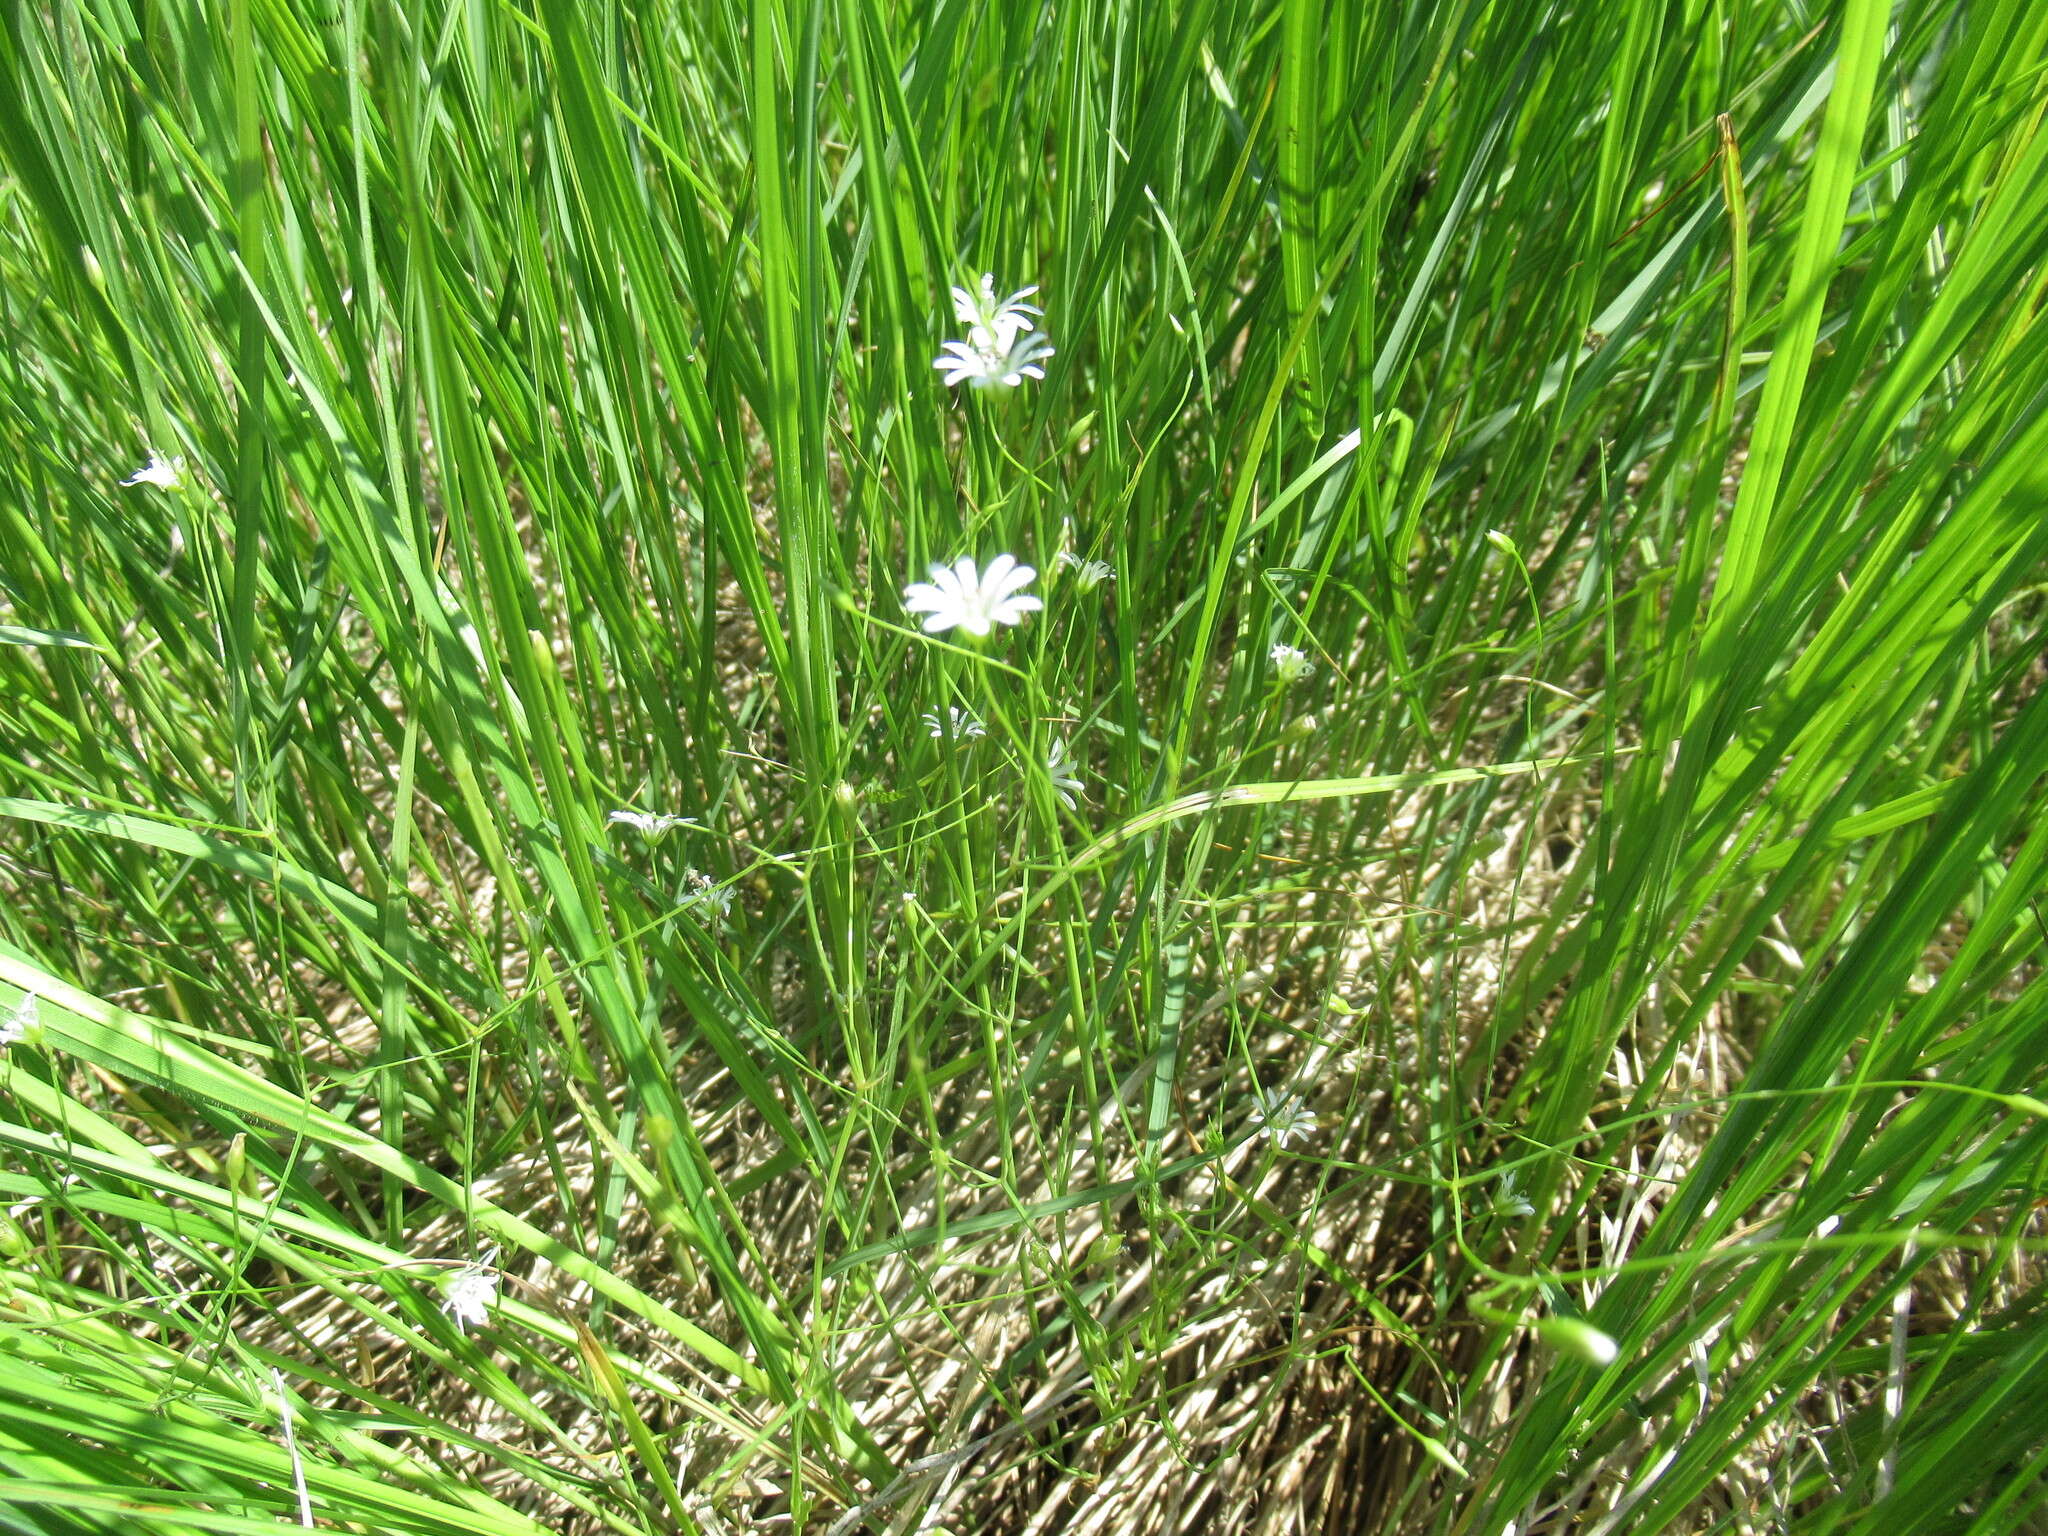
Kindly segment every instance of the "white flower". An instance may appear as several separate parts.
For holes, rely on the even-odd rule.
[[[925,712],[922,718],[932,738],[940,739],[950,734],[955,740],[968,740],[985,736],[986,728],[980,721],[958,706],[949,707],[947,721],[943,721],[936,712]]]
[[[22,1040],[39,1025],[39,1002],[36,993],[25,993],[0,1022],[0,1051]]]
[[[1006,339],[977,329],[968,341],[947,341],[932,365],[944,375],[943,382],[951,387],[966,382],[976,389],[1016,387],[1026,378],[1044,378],[1043,360],[1054,355],[1054,349],[1041,331],[1012,332]]]
[[[1075,807],[1077,796],[1083,795],[1084,787],[1066,741],[1055,738],[1049,749],[1047,759],[1047,772],[1061,801],[1070,808]]]
[[[998,301],[992,275],[983,275],[977,292],[959,286],[951,289],[956,319],[968,328],[966,340],[946,341],[934,364],[950,387],[966,381],[979,390],[993,386],[1014,387],[1027,377],[1044,378],[1043,361],[1055,351],[1036,323],[1043,311],[1026,301],[1037,289],[1025,287]]]
[[[1305,1107],[1300,1095],[1256,1088],[1252,1118],[1256,1131],[1278,1146],[1283,1147],[1295,1136],[1309,1137],[1317,1128],[1317,1117]]]
[[[1083,591],[1088,591],[1105,581],[1113,578],[1114,572],[1112,567],[1105,561],[1081,558],[1070,551],[1062,551],[1056,558],[1056,563],[1075,572],[1078,586]]]
[[[1284,644],[1275,644],[1268,653],[1277,679],[1284,686],[1290,686],[1312,674],[1316,668],[1304,651]]]
[[[119,483],[125,486],[148,484],[166,491],[174,491],[182,486],[186,460],[182,457],[175,457],[167,460],[152,449],[147,463]]]
[[[985,571],[979,571],[973,558],[963,557],[950,567],[935,563],[929,569],[930,581],[908,584],[902,594],[906,611],[928,615],[922,626],[925,632],[935,634],[958,626],[979,638],[988,635],[995,624],[1018,625],[1026,613],[1044,606],[1038,597],[1017,594],[1037,576],[1034,567],[1019,564],[1012,554],[998,554]]]
[[[608,813],[607,824],[625,825],[633,828],[650,841],[657,840],[667,832],[678,826],[698,826],[695,819],[670,814],[644,812],[627,809],[617,809]]]
[[[487,1325],[490,1312],[497,1302],[499,1279],[494,1269],[478,1264],[465,1265],[445,1283],[441,1310],[452,1318],[462,1331]]]
[[[986,338],[999,349],[1006,351],[1018,333],[1034,328],[1037,318],[1042,317],[1042,309],[1024,301],[1037,292],[1035,285],[1025,287],[998,301],[995,296],[993,274],[983,274],[977,292],[956,285],[951,290],[956,320],[969,327],[970,340]]]
[[[1518,1175],[1516,1171],[1510,1170],[1501,1176],[1498,1189],[1491,1201],[1493,1212],[1505,1217],[1521,1217],[1534,1214],[1535,1207],[1518,1188]]]
[[[680,910],[702,905],[712,908],[720,920],[729,916],[734,897],[733,892],[729,887],[720,886],[712,877],[693,868],[685,870],[684,880],[689,892],[679,903]]]

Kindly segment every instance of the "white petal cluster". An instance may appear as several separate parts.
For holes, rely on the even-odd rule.
[[[1037,291],[1034,285],[997,299],[992,275],[984,273],[977,292],[959,286],[951,289],[956,317],[967,329],[967,339],[946,341],[934,364],[949,387],[966,383],[977,389],[1015,387],[1025,378],[1044,378],[1043,361],[1055,352],[1038,323],[1043,311],[1025,300]]]
[[[942,739],[949,735],[956,741],[969,740],[985,736],[986,726],[965,710],[957,706],[951,706],[944,720],[935,712],[925,712],[922,718],[932,739]]]
[[[1004,552],[981,571],[973,559],[964,556],[949,567],[936,563],[929,568],[930,581],[909,584],[902,595],[907,612],[926,615],[922,626],[925,632],[934,634],[958,627],[977,637],[986,637],[996,625],[1019,625],[1026,613],[1044,606],[1037,596],[1021,595],[1021,589],[1036,578],[1035,568],[1018,563],[1014,556]]]
[[[1025,301],[1037,292],[1036,284],[1020,289],[999,300],[995,296],[993,274],[983,274],[977,291],[957,286],[951,289],[956,319],[969,328],[971,336],[977,332],[997,340],[998,345],[1006,346],[1021,331],[1032,329],[1042,316],[1042,309]]]
[[[1075,807],[1077,797],[1083,794],[1084,788],[1075,760],[1066,741],[1057,738],[1051,744],[1047,759],[1047,772],[1061,801],[1070,808]]]
[[[608,813],[608,824],[630,826],[649,841],[657,840],[675,827],[699,825],[694,819],[671,814],[645,812],[627,809],[617,809]]]
[[[1291,686],[1312,674],[1316,667],[1303,650],[1283,644],[1274,644],[1269,653],[1269,658],[1278,681],[1284,686]]]
[[[1509,1170],[1498,1180],[1498,1187],[1491,1201],[1492,1209],[1496,1214],[1509,1218],[1518,1218],[1534,1214],[1535,1208],[1518,1186],[1518,1173],[1514,1170]]]
[[[25,993],[0,1022],[0,1051],[23,1040],[39,1025],[39,1002],[36,993]]]
[[[1055,352],[1037,331],[1020,334],[1007,348],[977,346],[971,342],[947,341],[934,364],[949,387],[965,383],[979,390],[993,387],[1014,388],[1026,378],[1044,378],[1043,361]]]
[[[1296,1135],[1307,1139],[1317,1128],[1317,1118],[1306,1107],[1298,1094],[1257,1088],[1254,1092],[1252,1119],[1255,1131],[1279,1147],[1284,1147]]]
[[[1086,592],[1112,578],[1114,574],[1113,568],[1106,562],[1095,559],[1086,559],[1068,551],[1062,551],[1056,558],[1057,564],[1074,572],[1079,590]]]
[[[499,1278],[493,1269],[480,1265],[467,1265],[448,1280],[444,1287],[442,1309],[464,1331],[486,1325],[497,1300]]]
[[[735,895],[730,887],[719,885],[713,877],[691,867],[685,871],[684,880],[687,892],[678,905],[682,909],[700,906],[708,908],[721,920],[729,916]]]
[[[119,483],[124,486],[150,485],[166,491],[175,491],[183,485],[186,460],[182,457],[166,458],[152,449],[148,462]]]

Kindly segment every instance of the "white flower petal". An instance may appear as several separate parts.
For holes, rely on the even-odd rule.
[[[185,460],[181,457],[166,459],[155,450],[151,450],[148,462],[119,483],[129,487],[146,484],[168,491],[179,489],[182,485]]]
[[[444,1287],[442,1310],[453,1319],[462,1331],[487,1325],[497,1301],[499,1278],[490,1268],[469,1264],[447,1281]]]
[[[947,606],[951,600],[937,585],[930,583],[915,583],[905,588],[904,599],[905,608],[912,612],[932,612],[940,610]]]
[[[1255,1131],[1281,1148],[1297,1136],[1307,1138],[1318,1128],[1317,1118],[1306,1107],[1298,1094],[1275,1090],[1255,1089],[1252,1119]]]
[[[1269,659],[1273,667],[1276,679],[1284,686],[1291,686],[1314,673],[1316,667],[1303,650],[1283,644],[1274,644],[1269,653]]]
[[[1010,556],[1000,556],[997,564],[1007,561],[1001,575],[997,575],[994,564],[984,580],[985,587],[998,588],[1001,594],[1007,596],[1030,584],[1036,577],[1037,573],[1034,567],[1018,563]]]
[[[0,1019],[0,1050],[19,1042],[38,1026],[40,1019],[39,999],[36,993],[24,993],[4,1019]]]
[[[1068,743],[1063,739],[1056,738],[1049,747],[1046,764],[1049,777],[1061,801],[1070,808],[1075,808],[1078,797],[1084,796],[1085,788]]]
[[[934,634],[959,627],[976,636],[987,636],[996,624],[1017,624],[1024,614],[1043,606],[1037,597],[1012,595],[1015,588],[1034,578],[1035,571],[1018,563],[1013,555],[1001,554],[992,561],[986,573],[979,571],[972,557],[961,556],[951,567],[936,564],[929,568],[930,581],[909,583],[903,590],[904,607],[908,613],[929,615],[922,625],[924,632]]]

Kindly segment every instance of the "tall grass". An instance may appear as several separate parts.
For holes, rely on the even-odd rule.
[[[0,1006],[23,1027],[0,1061],[0,1529],[12,1532],[976,1531],[2038,1531],[2048,1488],[2048,1334],[2037,1205],[2048,1183],[2041,622],[2048,539],[2048,10],[2024,0],[1535,3],[504,0],[44,0],[0,10],[0,880]],[[947,389],[930,362],[957,327],[946,290],[981,275],[1037,289],[1055,355],[1016,390]],[[1009,552],[1035,566],[1044,609],[984,640],[922,633],[901,592],[933,562]],[[656,837],[610,819],[621,808],[691,819]],[[121,485],[154,452],[183,474]]]

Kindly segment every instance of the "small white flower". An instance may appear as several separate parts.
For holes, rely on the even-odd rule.
[[[992,275],[984,274],[976,291],[954,286],[952,294],[956,319],[967,328],[966,340],[946,341],[934,364],[950,387],[965,382],[978,389],[1017,386],[1025,377],[1044,378],[1043,361],[1055,351],[1037,323],[1043,311],[1025,301],[1037,291],[1034,285],[997,299]]]
[[[1283,1148],[1295,1136],[1306,1138],[1313,1134],[1318,1124],[1316,1116],[1306,1108],[1300,1096],[1295,1093],[1255,1089],[1252,1117],[1256,1131],[1278,1146]]]
[[[1501,1176],[1498,1188],[1491,1202],[1493,1211],[1497,1214],[1506,1217],[1522,1217],[1534,1214],[1535,1207],[1518,1188],[1518,1175],[1516,1171],[1510,1170]]]
[[[462,1331],[487,1325],[490,1313],[497,1301],[499,1278],[494,1269],[480,1264],[467,1265],[446,1281],[443,1293],[442,1311],[451,1317]]]
[[[956,319],[969,328],[970,339],[987,338],[997,349],[1006,350],[1019,333],[1033,328],[1043,312],[1040,308],[1024,301],[1037,292],[1036,285],[1027,286],[998,301],[995,295],[993,274],[981,276],[978,292],[957,286],[951,289]]]
[[[186,460],[182,457],[167,459],[152,449],[147,463],[119,483],[124,486],[147,484],[166,491],[174,491],[182,486]]]
[[[1306,678],[1314,672],[1315,666],[1303,650],[1283,644],[1275,644],[1268,653],[1277,680],[1284,686],[1290,686]]]
[[[608,824],[629,826],[650,841],[655,841],[674,828],[680,826],[698,826],[696,819],[671,814],[644,812],[627,809],[615,809],[607,815]]]
[[[908,584],[902,597],[907,612],[927,614],[922,626],[925,632],[936,634],[958,626],[978,637],[985,637],[996,624],[1017,625],[1027,612],[1043,608],[1039,597],[1017,594],[1037,576],[1034,567],[1019,564],[1013,556],[1004,552],[992,560],[985,571],[979,571],[973,558],[963,557],[950,567],[936,563],[929,568],[930,581]]]
[[[693,868],[685,870],[684,881],[688,891],[679,904],[681,910],[700,905],[711,908],[721,920],[730,915],[734,894],[731,888],[719,885],[712,877]]]
[[[1070,808],[1075,807],[1077,798],[1084,794],[1084,786],[1077,766],[1066,741],[1056,738],[1050,745],[1047,758],[1048,775],[1061,801]]]
[[[1077,583],[1081,591],[1088,591],[1114,577],[1113,568],[1105,561],[1081,558],[1070,551],[1062,551],[1056,558],[1056,563],[1075,572]]]
[[[958,705],[948,709],[948,719],[943,721],[936,712],[926,711],[922,717],[931,738],[940,739],[949,735],[956,740],[969,740],[986,735],[985,725]]]
[[[952,387],[965,382],[978,390],[993,387],[1014,388],[1026,378],[1044,378],[1043,360],[1054,355],[1054,348],[1040,331],[1021,331],[1004,337],[977,330],[967,341],[947,341],[932,365],[944,375],[943,382]]]
[[[39,1025],[39,1002],[36,993],[25,993],[0,1022],[0,1051],[23,1040]]]

